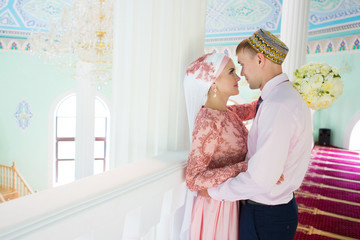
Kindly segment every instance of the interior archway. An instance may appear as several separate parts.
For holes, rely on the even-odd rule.
[[[344,147],[345,149],[354,150],[360,150],[360,111],[359,111],[355,113],[349,122],[349,123],[346,129],[344,139]]]
[[[360,150],[360,120],[359,120],[354,127],[351,133],[350,137],[349,146],[349,150]]]

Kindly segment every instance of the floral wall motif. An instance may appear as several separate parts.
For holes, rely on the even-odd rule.
[[[0,38],[0,52],[1,50],[10,51],[28,51],[31,49],[30,46],[30,42],[25,39],[18,39],[4,38]]]
[[[358,37],[355,41],[352,49],[355,50],[359,50],[359,39]]]
[[[29,126],[30,122],[30,120],[33,116],[33,115],[30,110],[30,105],[24,100],[19,103],[16,111],[14,115],[17,121],[18,126],[24,130]]]
[[[360,50],[359,46],[360,34],[355,34],[357,35],[353,35],[326,39],[311,41],[308,42],[307,47],[308,51],[307,54],[324,54],[328,53],[341,52],[358,51]]]
[[[333,50],[333,43],[331,42],[329,42],[327,46],[326,52],[332,52]]]

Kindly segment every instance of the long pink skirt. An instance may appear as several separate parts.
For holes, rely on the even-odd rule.
[[[213,199],[200,196],[197,196],[195,200],[192,212],[190,235],[191,240],[238,240],[239,218],[239,202],[221,201],[213,200]]]

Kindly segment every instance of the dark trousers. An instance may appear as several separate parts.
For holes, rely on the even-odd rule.
[[[298,209],[295,197],[288,203],[274,206],[249,203],[247,202],[241,206],[239,233],[239,240],[291,240],[294,238],[298,222]]]

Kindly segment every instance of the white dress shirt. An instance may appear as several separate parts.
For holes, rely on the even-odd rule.
[[[288,203],[293,197],[293,192],[300,186],[308,168],[313,141],[310,111],[302,97],[292,85],[286,74],[282,73],[266,83],[261,93],[263,101],[260,106],[254,120],[248,136],[248,152],[246,158],[249,162],[247,171],[241,173],[237,176],[229,179],[217,187],[209,188],[208,192],[212,199],[234,201],[248,199],[261,203],[269,205],[274,205]],[[278,185],[276,184],[282,174],[284,174],[284,181]]]

